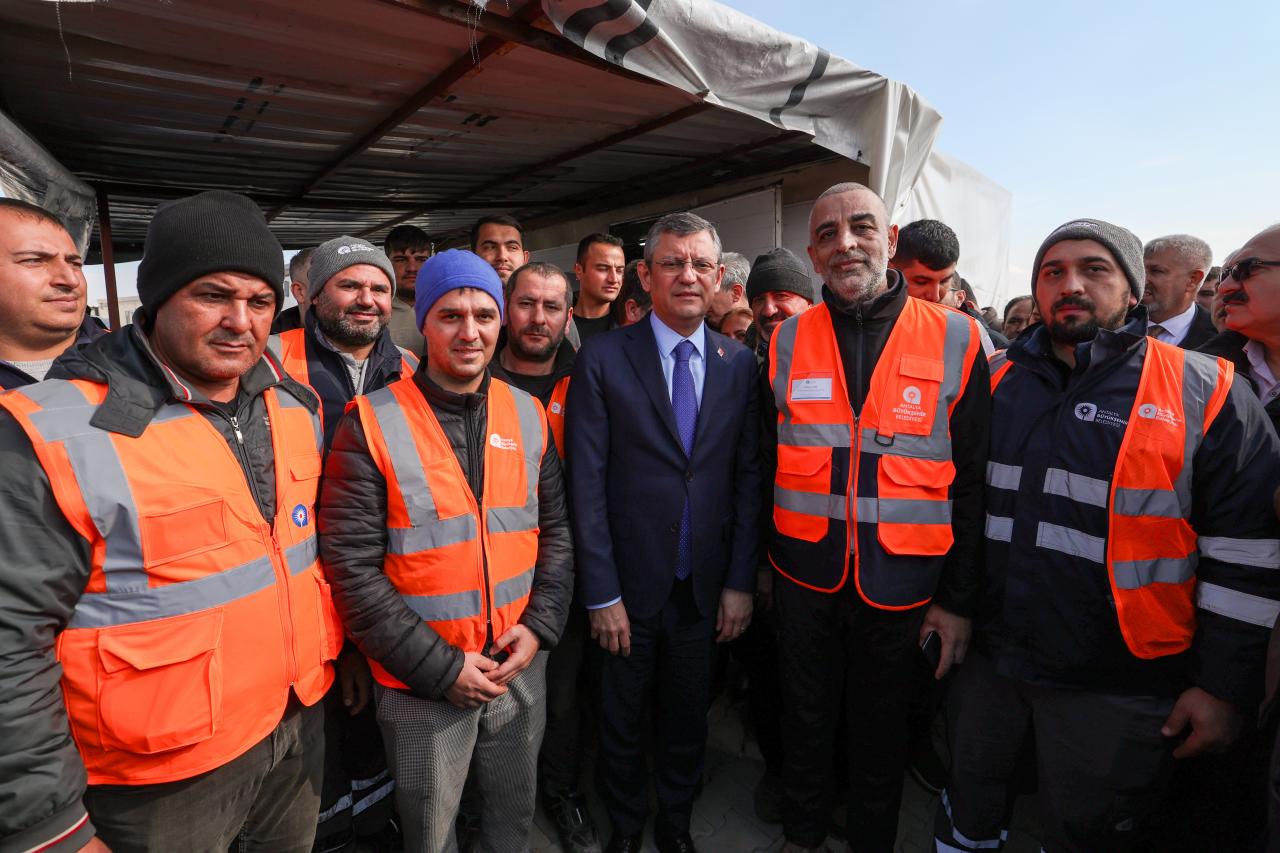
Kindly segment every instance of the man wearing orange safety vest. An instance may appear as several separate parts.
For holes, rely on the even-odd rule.
[[[780,633],[779,657],[783,688],[784,826],[789,852],[821,848],[829,823],[832,752],[849,753],[848,831],[853,850],[888,851],[894,848],[908,747],[907,713],[921,663],[919,641],[935,631],[940,653],[934,674],[940,679],[964,655],[977,576],[988,403],[988,373],[976,324],[963,314],[908,296],[901,275],[886,268],[898,235],[879,196],[860,184],[837,184],[818,197],[811,214],[809,256],[824,285],[821,303],[785,321],[772,333],[765,375],[765,453],[775,471],[768,557],[777,574],[773,591]],[[843,696],[847,730],[839,731]]]
[[[330,686],[342,632],[318,561],[314,509],[323,448],[318,400],[265,352],[270,325],[283,296],[281,249],[253,201],[228,192],[209,192],[160,206],[149,227],[137,281],[141,307],[134,323],[62,357],[43,382],[0,396],[0,628],[4,651],[0,682],[0,848],[11,850],[134,850],[228,849],[236,838],[250,850],[309,852],[313,841],[323,747],[319,700]]]
[[[937,849],[948,852],[997,849],[1006,836],[1020,754],[1034,737],[1041,797],[1043,848],[1048,851],[1132,850],[1176,760],[1226,748],[1257,711],[1269,629],[1280,612],[1280,543],[1271,497],[1280,476],[1280,445],[1257,399],[1227,361],[1191,353],[1147,336],[1142,243],[1131,232],[1109,223],[1084,218],[1063,224],[1046,238],[1033,263],[1033,294],[1044,321],[992,358],[992,409],[983,596],[975,620],[974,647],[951,687],[948,711],[953,769],[937,813]]]
[[[319,396],[324,417],[326,450],[344,410],[355,396],[370,393],[414,372],[419,358],[393,342],[389,326],[398,283],[392,261],[380,250],[364,240],[343,235],[315,247],[308,261],[309,276],[302,327],[271,336],[269,346],[280,358],[288,375],[311,387]],[[357,835],[366,839],[391,838],[392,796],[394,789],[369,696],[371,682],[368,666],[354,645],[348,644],[337,661],[338,683],[325,700],[325,767],[317,829],[317,849],[339,849]]]
[[[426,260],[417,278],[416,313],[426,341],[425,366],[412,376],[356,400],[339,424],[329,454],[319,514],[324,564],[351,636],[370,660],[377,686],[378,717],[394,777],[407,850],[452,850],[454,825],[469,769],[482,801],[478,848],[496,852],[524,850],[534,810],[537,754],[545,715],[545,653],[562,633],[572,592],[572,551],[560,465],[541,404],[534,397],[490,376],[488,369],[502,320],[503,287],[492,267],[470,252],[449,250]]]
[[[529,393],[543,403],[554,444],[564,463],[565,403],[577,351],[565,337],[572,318],[573,293],[562,270],[549,263],[531,262],[516,269],[506,281],[505,344],[499,348],[490,367],[493,376]],[[577,688],[584,672],[588,615],[576,596],[563,634],[547,661],[547,721],[539,762],[539,789],[545,810],[555,824],[561,846],[569,853],[599,849],[598,832],[577,782],[581,777],[584,739],[583,696]]]

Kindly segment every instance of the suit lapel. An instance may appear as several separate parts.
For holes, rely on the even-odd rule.
[[[656,340],[649,319],[645,319],[627,328],[634,330],[629,336],[625,351],[640,382],[649,396],[653,405],[678,447],[683,448],[674,419],[674,414],[659,358]]]
[[[727,362],[722,354],[723,348],[713,340],[711,329],[704,327],[704,378],[702,395],[696,427],[694,445],[695,452],[713,418],[709,413],[715,411],[729,384],[730,372]]]

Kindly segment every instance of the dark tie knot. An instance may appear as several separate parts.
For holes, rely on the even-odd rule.
[[[680,341],[675,348],[674,352],[677,363],[686,363],[690,361],[695,351],[695,345],[690,341],[686,339]]]

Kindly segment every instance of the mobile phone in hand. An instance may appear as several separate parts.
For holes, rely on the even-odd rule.
[[[926,636],[920,646],[921,652],[928,663],[932,671],[936,671],[940,662],[941,648],[941,640],[939,634],[935,631],[930,631]]]

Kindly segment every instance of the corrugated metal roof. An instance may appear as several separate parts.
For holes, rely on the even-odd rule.
[[[205,188],[245,191],[274,213],[273,228],[286,246],[311,244],[342,232],[381,235],[391,221],[425,209],[411,220],[434,235],[462,229],[487,209],[529,217],[572,213],[624,193],[631,197],[675,179],[692,188],[723,176],[832,156],[800,134],[788,133],[730,110],[709,106],[676,121],[530,173],[530,169],[697,104],[693,95],[603,65],[543,25],[538,38],[564,43],[560,54],[510,41],[474,65],[471,51],[485,47],[487,16],[477,31],[439,16],[466,5],[429,0],[121,0],[75,3],[11,0],[0,6],[0,105],[75,173],[109,192],[115,243],[138,244],[156,202]],[[452,68],[464,71],[302,197],[297,196],[363,138]],[[518,0],[491,0],[486,16],[500,15],[524,33],[541,12]],[[746,151],[755,141],[773,141]]]

